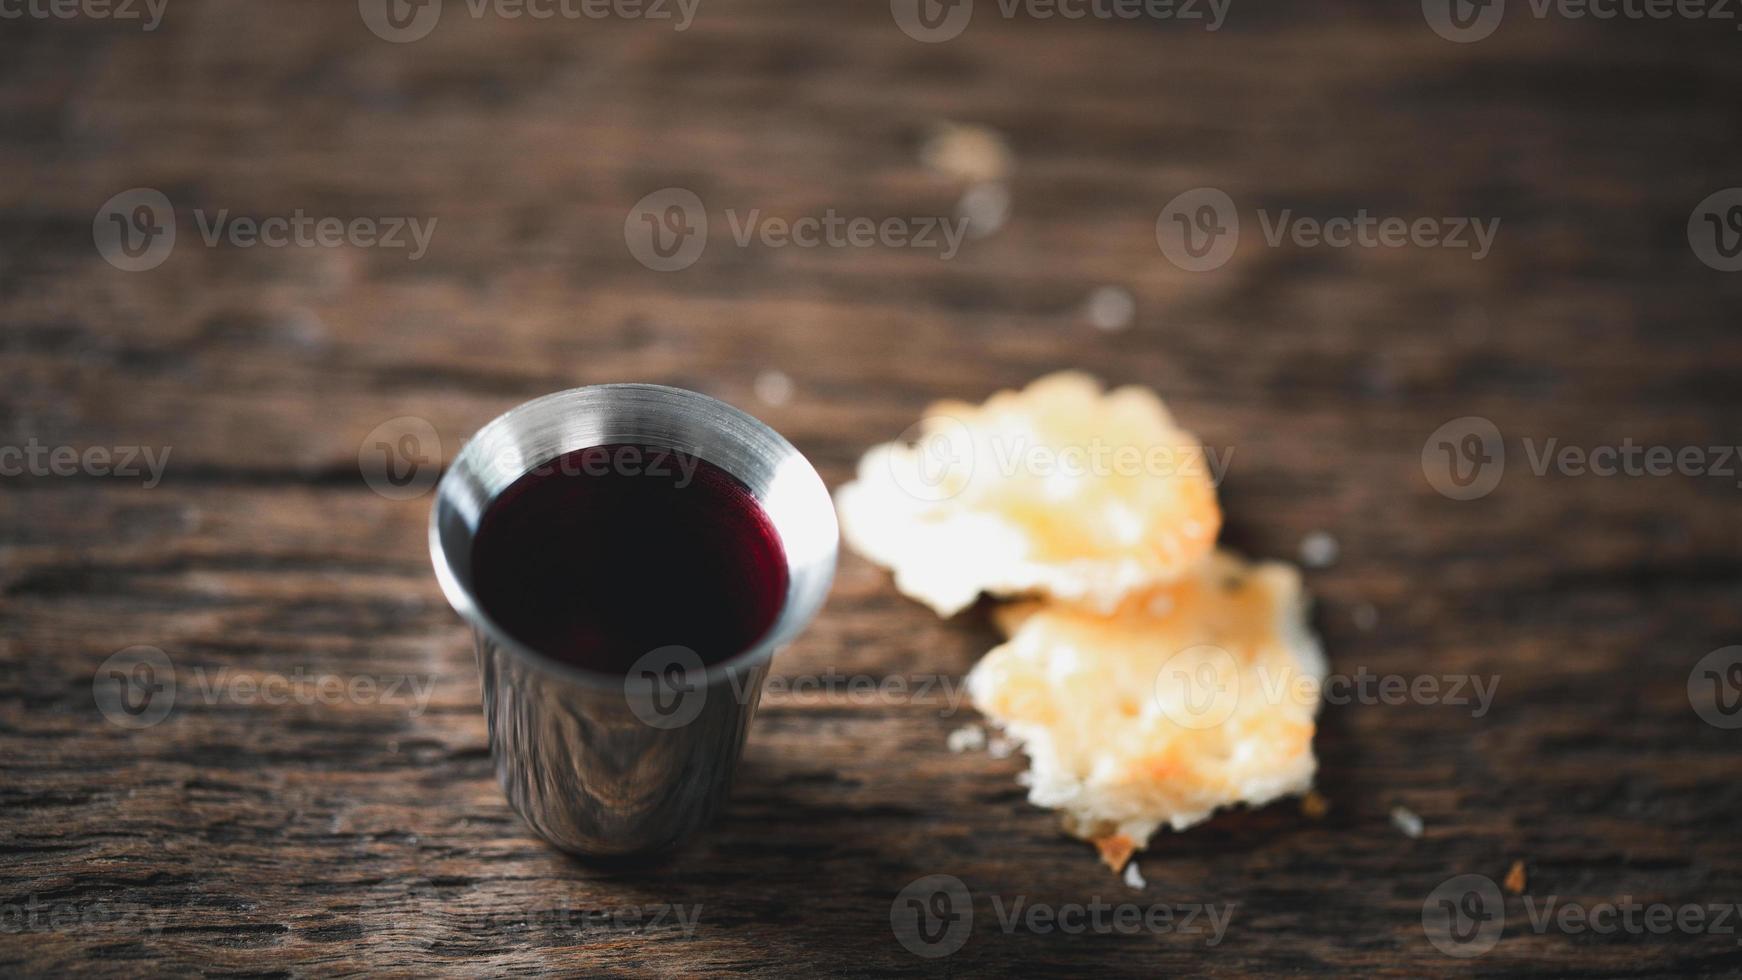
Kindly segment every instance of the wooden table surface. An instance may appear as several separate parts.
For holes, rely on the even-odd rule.
[[[0,972],[23,974],[704,973],[1724,975],[1742,970],[1734,931],[1600,932],[1538,917],[1547,903],[1728,906],[1742,899],[1742,730],[1689,692],[1742,636],[1742,494],[1736,474],[1599,475],[1538,457],[1546,447],[1689,447],[1715,472],[1742,438],[1742,275],[1707,267],[1689,244],[1689,217],[1709,194],[1742,183],[1741,39],[1732,20],[1583,20],[1514,3],[1494,36],[1466,45],[1437,37],[1414,2],[1233,6],[1223,26],[1006,16],[984,1],[961,37],[929,45],[904,35],[885,3],[705,0],[687,31],[637,18],[515,20],[453,2],[427,38],[388,44],[349,2],[173,0],[156,30],[93,17],[0,19],[0,446],[17,448],[0,483]],[[482,423],[524,399],[573,385],[638,379],[695,388],[752,410],[799,445],[833,486],[937,397],[977,398],[1066,366],[1155,387],[1208,444],[1235,452],[1222,491],[1228,542],[1258,556],[1293,558],[1309,532],[1333,534],[1341,557],[1306,577],[1336,673],[1498,680],[1490,711],[1430,700],[1328,706],[1316,740],[1329,816],[1313,821],[1291,800],[1157,837],[1133,892],[1024,798],[1022,761],[944,747],[974,711],[949,697],[770,696],[757,719],[729,810],[713,829],[652,868],[590,868],[543,846],[508,808],[492,774],[469,634],[440,596],[426,553],[427,493],[395,500],[371,490],[358,458],[379,425],[406,416],[428,421],[446,459]],[[980,611],[940,622],[859,557],[844,553],[832,599],[809,633],[775,661],[776,678],[959,679],[996,639]],[[1014,151],[1009,222],[948,259],[922,248],[738,245],[728,214],[948,217],[968,186],[919,162],[919,145],[945,119],[993,126]],[[1263,234],[1283,214],[1500,219],[1491,254],[1437,247],[1309,247]],[[203,223],[302,215],[437,221],[428,249],[206,244]],[[1467,961],[1442,954],[1422,926],[1438,886],[1461,874],[1501,881],[1522,861],[1525,894],[1505,896],[1499,945]],[[1157,248],[1156,218],[1176,194],[1208,185],[1238,201],[1243,230],[1233,259],[1207,273],[1179,269]],[[626,247],[624,222],[643,195],[672,186],[696,192],[713,222],[704,255],[686,270],[654,272]],[[1106,935],[1001,921],[1015,903],[1232,908],[1223,937],[1175,927]],[[972,933],[953,955],[923,959],[897,941],[890,912],[902,888],[927,875],[954,875],[972,894]],[[1473,415],[1502,432],[1506,465],[1492,493],[1465,501],[1435,491],[1421,454],[1439,426]],[[127,272],[98,249],[106,200],[135,187],[159,190],[175,209],[176,244],[157,268]],[[110,724],[95,700],[107,658],[143,645],[174,663],[173,710],[145,729]],[[1097,330],[1082,304],[1101,285],[1129,289],[1137,310],[1127,330]],[[252,683],[287,678],[306,696],[328,676],[381,689],[263,701]],[[129,446],[169,454],[160,481],[110,472]],[[55,447],[115,453],[58,467]],[[1418,840],[1392,825],[1395,806],[1423,820]]]

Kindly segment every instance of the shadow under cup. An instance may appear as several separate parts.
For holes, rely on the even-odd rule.
[[[659,852],[707,823],[725,800],[773,654],[806,628],[827,596],[836,563],[838,532],[831,498],[816,471],[790,443],[752,416],[703,394],[662,386],[624,383],[573,389],[528,402],[491,421],[462,449],[437,487],[429,541],[437,577],[448,600],[473,628],[494,767],[511,805],[539,835],[566,852],[610,858]],[[742,483],[768,519],[785,555],[786,598],[771,627],[753,647],[710,664],[681,646],[652,650],[625,673],[600,672],[552,658],[515,639],[479,604],[472,557],[483,517],[498,497],[525,474],[578,449],[637,444],[699,457]]]

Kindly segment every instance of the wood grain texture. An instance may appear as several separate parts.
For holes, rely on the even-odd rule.
[[[1412,2],[1234,6],[1224,27],[1001,18],[985,1],[961,39],[922,46],[899,32],[885,3],[706,0],[688,31],[635,21],[473,19],[455,2],[427,39],[388,45],[365,29],[355,3],[173,0],[157,32],[92,20],[0,20],[0,446],[169,447],[163,483],[94,476],[0,476],[0,972],[289,976],[358,973],[1176,975],[1270,974],[1716,976],[1742,971],[1735,935],[1533,932],[1523,897],[1509,897],[1501,944],[1467,963],[1442,956],[1423,935],[1423,901],[1446,878],[1526,867],[1532,901],[1742,902],[1742,732],[1708,726],[1689,706],[1688,672],[1707,652],[1742,641],[1742,492],[1735,477],[1535,477],[1523,444],[1717,446],[1742,444],[1742,276],[1707,269],[1687,245],[1689,211],[1712,191],[1742,183],[1733,23],[1536,18],[1517,8],[1489,40],[1460,46],[1435,37]],[[1020,759],[947,752],[944,738],[974,714],[946,696],[916,699],[772,698],[759,716],[731,808],[715,829],[654,868],[591,868],[546,849],[508,811],[490,768],[468,634],[440,597],[424,550],[428,497],[393,502],[370,491],[357,464],[365,434],[398,415],[428,419],[449,458],[476,427],[522,399],[577,384],[640,379],[697,388],[753,410],[797,443],[835,486],[867,446],[900,433],[933,398],[977,398],[1064,366],[1155,387],[1209,444],[1235,452],[1222,493],[1230,542],[1255,555],[1288,557],[1313,529],[1337,536],[1341,560],[1307,575],[1334,670],[1500,678],[1491,712],[1441,705],[1333,705],[1316,740],[1329,816],[1313,822],[1287,802],[1159,837],[1141,863],[1148,890],[1129,891],[1023,796]],[[943,118],[993,125],[1016,151],[1011,222],[947,262],[921,250],[736,247],[723,213],[947,216],[964,187],[919,165],[918,143]],[[980,615],[941,623],[849,554],[827,610],[775,667],[777,677],[959,678],[995,639]],[[1441,249],[1315,249],[1265,245],[1255,211],[1309,215],[1481,216],[1503,222],[1487,259]],[[430,251],[205,247],[193,210],[238,214],[437,219]],[[1028,903],[1233,903],[1224,941],[1172,932],[1093,936],[999,928],[998,908]],[[1155,217],[1172,196],[1199,185],[1227,190],[1247,221],[1235,260],[1209,274],[1177,270],[1156,248]],[[638,198],[669,185],[697,191],[715,223],[702,261],[676,274],[646,270],[624,248],[623,221]],[[168,262],[144,274],[113,269],[93,247],[92,216],[113,193],[155,187],[177,204],[180,240]],[[1430,432],[1461,415],[1490,418],[1507,437],[1506,477],[1487,498],[1456,503],[1430,488],[1419,459]],[[954,956],[921,960],[896,942],[890,905],[904,885],[932,873],[958,876],[975,896],[972,938]],[[93,701],[92,674],[116,650],[159,647],[177,664],[178,706],[142,732],[108,725]],[[413,679],[429,697],[269,705],[198,696],[221,675]],[[1079,313],[1085,295],[1105,283],[1132,291],[1137,322],[1104,334]],[[794,379],[790,403],[760,404],[753,380],[773,368]],[[1390,826],[1400,804],[1424,819],[1420,840]]]

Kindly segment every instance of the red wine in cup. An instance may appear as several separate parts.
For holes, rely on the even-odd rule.
[[[512,637],[553,660],[603,673],[624,674],[644,653],[670,645],[688,647],[707,665],[721,662],[754,646],[772,627],[787,597],[788,575],[784,550],[768,516],[747,488],[727,472],[693,455],[647,445],[614,444],[573,451],[522,475],[488,507],[473,540],[472,585],[484,612]]]

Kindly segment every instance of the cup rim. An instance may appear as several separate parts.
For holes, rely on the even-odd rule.
[[[755,644],[705,667],[705,684],[710,687],[768,662],[776,652],[805,629],[823,605],[832,585],[839,549],[839,531],[831,496],[812,463],[780,434],[757,418],[717,398],[687,389],[648,383],[612,383],[577,387],[548,394],[513,406],[478,429],[459,450],[436,485],[428,525],[428,541],[436,578],[449,605],[479,633],[528,664],[567,681],[594,688],[623,690],[625,675],[595,670],[559,661],[519,641],[485,611],[471,587],[458,574],[443,538],[443,515],[456,506],[455,497],[468,492],[460,486],[477,475],[486,440],[514,433],[542,414],[597,398],[608,404],[613,398],[636,399],[676,414],[686,410],[699,414],[709,432],[750,446],[755,441],[779,454],[778,466],[793,467],[803,495],[812,499],[798,501],[828,540],[809,562],[801,563],[794,559],[792,543],[780,534],[788,566],[788,590],[778,615]],[[588,445],[562,446],[546,457],[521,459],[517,473],[488,494],[477,508],[477,520],[513,481],[564,453],[607,443],[595,442]],[[749,486],[744,474],[705,454],[678,445],[664,448],[691,452]],[[759,505],[775,517],[765,493],[750,487]],[[800,595],[800,572],[810,572],[804,595]]]

